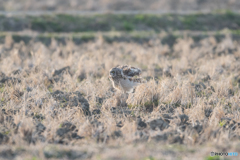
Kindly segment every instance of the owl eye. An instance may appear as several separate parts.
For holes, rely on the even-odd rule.
[[[111,73],[115,73],[115,71],[111,71]]]

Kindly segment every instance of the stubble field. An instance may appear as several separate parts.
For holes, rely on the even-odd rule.
[[[13,41],[12,36],[6,36],[4,42],[0,46],[0,144],[0,158],[5,159],[45,159],[49,158],[58,159],[179,159],[217,159],[221,157],[210,157],[210,152],[240,152],[240,143],[239,139],[240,127],[239,111],[240,57],[240,42],[233,39],[231,35],[227,35],[219,41],[214,36],[209,36],[199,41],[195,41],[190,37],[178,38],[173,45],[162,44],[160,37],[141,43],[132,41],[128,42],[116,41],[108,44],[100,34],[95,39],[81,44],[75,44],[70,38],[61,43],[52,38],[50,45],[32,41],[26,44],[22,41],[18,43]],[[142,76],[148,82],[137,87],[134,93],[126,95],[114,89],[108,77],[109,69],[117,65],[128,64],[142,69]],[[238,157],[225,157],[238,159]]]

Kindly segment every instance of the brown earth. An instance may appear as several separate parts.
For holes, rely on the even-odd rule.
[[[31,41],[27,44],[13,42],[11,37],[7,37],[4,44],[0,44],[0,141],[0,158],[17,159],[21,157],[25,159],[44,159],[48,158],[83,159],[190,159],[211,159],[210,152],[240,152],[240,123],[239,114],[240,54],[239,41],[234,41],[229,34],[219,42],[213,37],[209,37],[196,42],[189,37],[177,40],[172,47],[162,44],[160,39],[151,40],[142,44],[131,42],[116,42],[109,44],[100,36],[97,40],[77,45],[70,40],[64,45],[52,39],[51,45],[46,46],[39,42]],[[134,93],[126,95],[113,89],[108,78],[108,72],[110,68],[119,64],[129,64],[133,66],[142,68],[143,72],[142,76],[148,82],[137,87]]]

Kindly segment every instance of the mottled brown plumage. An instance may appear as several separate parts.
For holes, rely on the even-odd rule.
[[[141,72],[141,69],[133,67],[126,65],[122,66],[117,66],[117,68],[119,68],[123,70],[123,74],[129,77],[140,76]]]
[[[113,87],[119,90],[121,90],[125,92],[132,92],[133,88],[140,84],[140,83],[144,83],[143,79],[141,78],[135,78],[135,76],[140,76],[141,72],[141,69],[133,67],[126,65],[122,65],[124,66],[118,66],[111,69],[110,68],[109,77],[112,82],[113,86]]]

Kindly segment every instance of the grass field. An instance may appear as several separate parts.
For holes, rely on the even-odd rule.
[[[0,0],[1,5],[0,10],[5,11],[70,11],[113,11],[142,11],[146,10],[161,11],[178,11],[183,12],[196,10],[197,11],[209,11],[225,9],[235,10],[239,10],[240,4],[239,0],[210,0],[212,1],[204,0],[150,0],[146,1],[142,0],[130,0],[132,1],[124,0],[120,0],[122,1],[116,0],[87,0],[89,1],[81,0],[67,0],[69,1],[61,0],[50,0],[52,1],[44,0],[6,0]]]
[[[240,102],[240,64],[239,15],[231,12],[207,15],[200,14],[195,15],[136,15],[132,16],[120,15],[100,15],[88,17],[59,15],[31,17],[2,17],[0,21],[1,36],[0,43],[0,159],[27,159],[31,160],[42,159],[137,159],[145,160],[173,159],[203,159],[207,160],[234,159],[239,159],[239,156],[210,156],[210,152],[240,152]],[[109,69],[120,64],[128,64],[142,69],[142,76],[147,82],[137,87],[134,93],[126,95],[114,89],[108,77]]]
[[[232,11],[227,10],[225,11],[205,14],[201,13],[180,15],[176,14],[164,14],[160,15],[152,14],[113,14],[109,13],[103,14],[76,15],[64,14],[55,14],[49,15],[29,16],[20,15],[8,16],[0,15],[0,27],[1,31],[17,31],[30,30],[40,32],[65,32],[63,33],[72,32],[85,32],[108,31],[154,31],[158,32],[163,31],[170,32],[178,30],[207,31],[218,31],[227,28],[231,30],[238,30],[240,25],[240,14]]]

